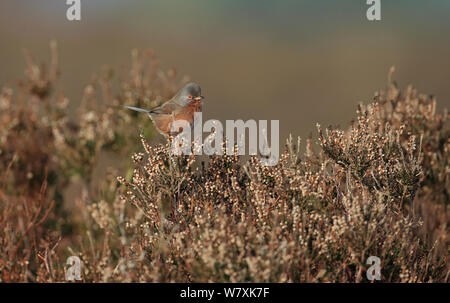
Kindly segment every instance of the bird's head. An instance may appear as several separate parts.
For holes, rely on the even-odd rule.
[[[201,94],[201,89],[199,85],[195,83],[189,83],[183,87],[174,97],[177,103],[183,106],[187,105],[191,102],[200,101],[204,98]]]

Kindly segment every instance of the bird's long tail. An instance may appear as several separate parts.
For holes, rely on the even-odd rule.
[[[130,109],[136,111],[146,113],[150,113],[150,111],[145,109],[135,107],[131,106],[122,105],[122,107]]]

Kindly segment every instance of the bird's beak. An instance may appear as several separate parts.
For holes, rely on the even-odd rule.
[[[205,96],[198,96],[200,97],[195,97],[194,99],[195,101],[199,101],[205,98],[203,97]]]

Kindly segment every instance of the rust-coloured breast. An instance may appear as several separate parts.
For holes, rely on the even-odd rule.
[[[202,107],[201,102],[202,101],[196,101],[190,103],[181,111],[176,115],[175,116],[175,120],[185,120],[189,123],[191,124],[194,120],[194,113],[197,112],[201,112]]]

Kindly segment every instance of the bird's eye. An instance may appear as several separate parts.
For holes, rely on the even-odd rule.
[[[191,99],[194,97],[191,95],[189,95],[188,98]]]

